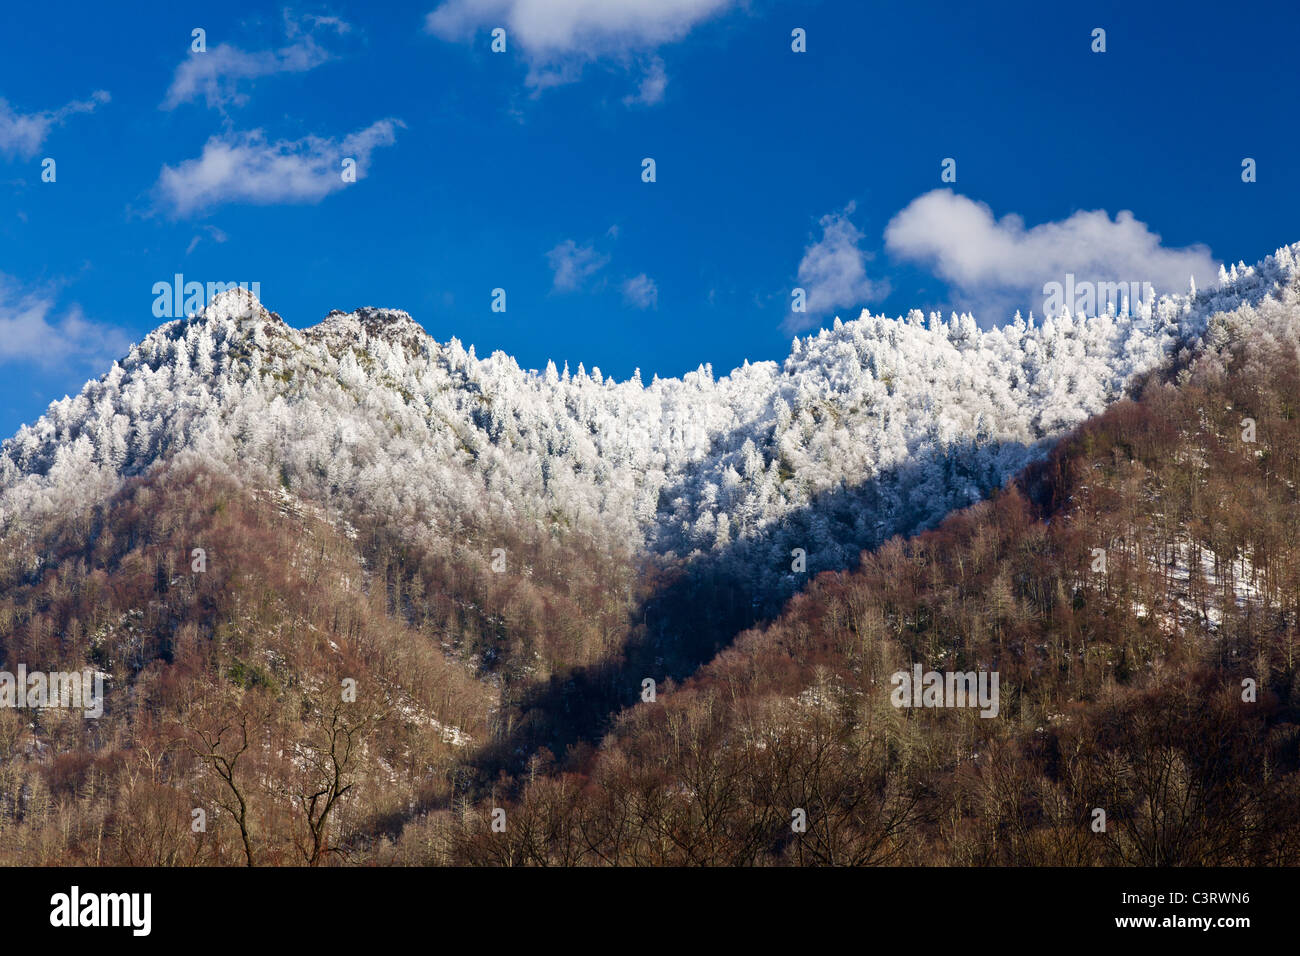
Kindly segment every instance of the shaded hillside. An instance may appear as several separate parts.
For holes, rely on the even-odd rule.
[[[510,574],[494,572],[489,545],[414,549],[378,522],[352,528],[281,492],[257,492],[201,468],[179,464],[130,483],[101,507],[4,536],[0,550],[0,654],[9,670],[98,670],[104,679],[104,716],[85,720],[79,710],[0,709],[0,863],[314,863],[347,859],[349,845],[385,831],[423,805],[445,806],[463,785],[463,759],[498,734],[514,685],[546,677],[550,669],[608,655],[624,636],[633,580],[625,555],[573,543],[562,553],[545,537],[499,529],[486,540],[507,550]],[[207,831],[190,832],[194,809],[207,813]],[[346,680],[356,682],[353,699],[345,699]]]

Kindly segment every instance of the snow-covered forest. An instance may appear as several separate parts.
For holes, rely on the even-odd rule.
[[[718,378],[707,365],[678,379],[612,381],[596,368],[525,370],[503,352],[481,359],[457,340],[439,344],[404,312],[372,308],[332,313],[317,326],[295,330],[242,289],[223,293],[202,314],[162,324],[101,377],[5,442],[0,457],[0,514],[6,529],[29,514],[89,507],[162,459],[193,457],[259,485],[278,486],[340,514],[371,510],[405,522],[413,535],[458,540],[488,518],[623,542],[669,557],[724,553],[760,568],[767,584],[790,574],[792,548],[806,549],[808,571],[845,566],[862,549],[894,533],[922,527],[988,493],[1042,452],[1049,441],[1113,402],[1135,378],[1197,341],[1212,314],[1292,291],[1299,245],[1282,248],[1256,266],[1234,266],[1215,291],[1165,298],[1133,315],[1029,317],[983,332],[970,315],[863,316],[795,341],[785,363],[750,363]]]

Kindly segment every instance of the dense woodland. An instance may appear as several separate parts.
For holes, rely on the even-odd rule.
[[[87,721],[77,710],[0,710],[0,863],[165,865],[346,865],[1291,864],[1300,862],[1300,512],[1300,328],[1293,285],[1212,314],[1180,351],[989,497],[919,534],[890,537],[852,561],[816,562],[817,536],[808,534],[809,567],[844,567],[801,578],[783,552],[760,574],[750,566],[769,554],[741,537],[698,551],[648,548],[620,522],[531,520],[489,499],[412,526],[409,512],[312,496],[290,470],[268,486],[214,466],[210,456],[180,452],[138,472],[85,503],[8,514],[0,544],[0,649],[7,666],[100,670],[108,683],[104,718]],[[967,709],[895,709],[889,676],[916,663],[939,670],[997,670],[1002,708],[993,720]],[[865,493],[828,484],[769,516],[797,546],[817,523],[859,521]],[[926,473],[961,488],[974,457],[936,457]],[[759,586],[778,578],[802,588],[786,603]],[[47,490],[74,467],[55,454]],[[640,700],[645,678],[656,680],[656,700]],[[794,810],[806,814],[806,832],[791,829]],[[1097,808],[1106,811],[1105,833],[1091,827]]]

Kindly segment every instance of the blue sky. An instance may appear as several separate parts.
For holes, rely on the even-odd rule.
[[[872,310],[972,308],[987,327],[1016,307],[1041,309],[1041,286],[1067,272],[1186,288],[1186,275],[1212,276],[1220,261],[1255,260],[1300,236],[1300,125],[1293,122],[1295,5],[1261,4],[1242,17],[1210,4],[893,4],[767,0],[428,0],[384,5],[136,4],[128,16],[88,2],[10,5],[0,57],[0,433],[8,434],[107,365],[155,325],[153,285],[181,272],[187,280],[259,282],[263,303],[299,327],[366,304],[406,309],[435,336],[513,353],[525,367],[582,362],[618,377],[680,374],[708,361],[719,375],[744,360],[782,359],[793,334]],[[809,312],[791,313],[793,288],[807,290]],[[506,289],[507,312],[491,311],[492,289]],[[495,26],[506,29],[506,53],[490,51]],[[343,156],[357,160],[355,183],[339,175]],[[941,182],[943,159],[956,159],[956,182]],[[806,30],[806,53],[791,50],[793,28]],[[1257,182],[1241,181],[1245,157],[1257,162]],[[656,160],[656,182],[642,182],[643,158]],[[191,52],[193,28],[204,29],[206,52]],[[1092,52],[1096,27],[1105,29],[1106,52]],[[46,158],[54,160],[54,182],[41,181]]]

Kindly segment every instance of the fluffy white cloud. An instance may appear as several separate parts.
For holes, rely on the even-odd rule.
[[[886,247],[893,256],[925,265],[951,285],[961,307],[977,308],[992,321],[1002,322],[1011,308],[1032,308],[1041,312],[1045,283],[1064,282],[1067,272],[1082,281],[1151,283],[1158,293],[1186,292],[1191,276],[1202,289],[1217,282],[1218,264],[1204,245],[1164,248],[1160,237],[1128,211],[1120,211],[1113,221],[1104,210],[1078,211],[1066,219],[1026,228],[1022,218],[1012,214],[997,220],[988,206],[942,188],[918,197],[892,219],[885,230]]]
[[[570,292],[578,290],[588,278],[594,275],[608,263],[610,257],[597,252],[593,245],[579,245],[571,238],[558,244],[546,254],[551,268],[554,272],[553,289],[560,292]]]
[[[540,0],[446,0],[426,16],[426,31],[446,40],[467,40],[478,30],[505,27],[509,41],[518,45],[530,63],[528,83],[536,89],[576,79],[584,63],[608,56],[625,61],[630,55],[683,39],[699,23],[737,5],[736,0]],[[661,95],[666,79],[655,81],[653,63],[638,99],[654,94],[656,81]]]
[[[240,81],[281,73],[306,72],[330,60],[334,55],[320,43],[317,37],[321,32],[346,33],[351,27],[338,18],[312,17],[295,20],[286,15],[286,30],[292,42],[279,49],[248,52],[224,42],[205,52],[192,52],[177,68],[161,108],[169,110],[203,95],[207,107],[220,107],[228,104],[241,105],[248,97],[237,90]]]
[[[313,203],[348,185],[342,178],[342,160],[348,158],[355,159],[357,180],[365,177],[372,151],[395,142],[395,129],[404,125],[399,120],[385,119],[339,140],[310,136],[297,140],[268,142],[261,130],[210,137],[198,158],[187,160],[174,167],[164,165],[156,189],[161,202],[176,216],[187,216],[221,203],[240,202],[259,204],[292,203]]]
[[[644,273],[642,273],[625,281],[622,286],[624,298],[627,303],[639,309],[657,308],[658,296],[658,288],[656,283]]]
[[[31,362],[46,367],[56,366],[101,367],[124,354],[129,345],[129,338],[123,330],[86,319],[80,307],[72,306],[56,316],[55,299],[51,293],[23,288],[12,278],[0,274],[0,362]]]
[[[110,101],[110,93],[100,90],[92,93],[89,100],[73,101],[56,110],[24,114],[17,111],[5,100],[0,97],[0,152],[25,158],[30,158],[36,155],[53,128],[61,124],[71,115],[91,112],[99,105]]]
[[[806,313],[792,313],[786,324],[788,329],[797,330],[811,326],[837,308],[859,308],[869,301],[887,294],[887,283],[867,278],[865,263],[870,256],[858,246],[864,235],[849,218],[855,210],[856,204],[851,201],[842,212],[824,215],[819,222],[823,234],[821,239],[807,247],[798,268],[798,284],[806,293]]]

